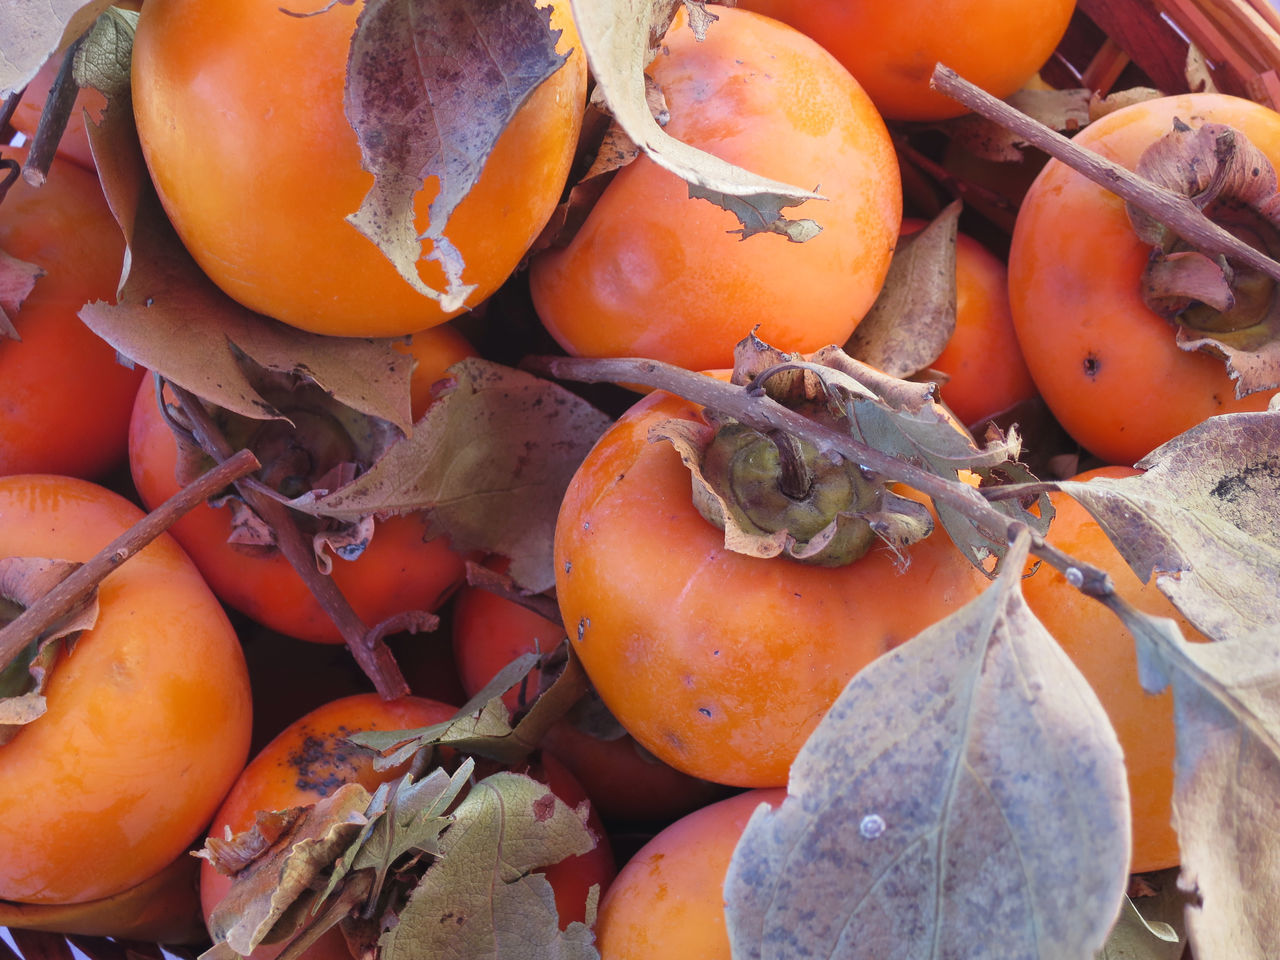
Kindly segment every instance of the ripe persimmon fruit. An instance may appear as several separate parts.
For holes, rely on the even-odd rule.
[[[900,0],[740,0],[740,6],[785,21],[818,41],[852,72],[886,119],[928,121],[958,116],[967,111],[961,104],[930,88],[929,81],[936,63],[941,62],[997,97],[1004,98],[1026,84],[1050,57],[1065,32],[1075,8],[1075,0]]]
[[[199,835],[246,761],[251,727],[250,692],[243,654],[227,616],[175,540],[163,534],[105,578],[98,589],[98,620],[59,655],[44,691],[48,709],[0,748],[0,899],[36,903],[74,903],[99,900],[130,889],[173,863]],[[86,562],[144,516],[121,496],[84,480],[47,475],[18,475],[0,478],[0,557],[36,557]]]
[[[1050,161],[1032,184],[1019,211],[1009,257],[1009,287],[1013,320],[1022,352],[1042,397],[1070,437],[1106,463],[1130,466],[1164,442],[1216,414],[1264,410],[1273,391],[1263,391],[1239,398],[1222,360],[1205,353],[1184,351],[1175,344],[1175,327],[1148,307],[1142,296],[1142,278],[1153,248],[1135,234],[1122,200],[1055,159]],[[1188,94],[1143,101],[1115,111],[1084,127],[1074,142],[1132,170],[1145,150],[1173,130],[1176,119],[1194,128],[1206,123],[1224,123],[1241,131],[1274,164],[1280,161],[1280,114],[1252,101],[1218,94]]]
[[[648,73],[663,91],[670,118],[665,128],[670,135],[755,173],[818,192],[827,198],[784,210],[784,216],[817,219],[823,232],[802,244],[772,233],[739,238],[737,218],[703,200],[691,198],[686,183],[642,154],[617,172],[568,246],[544,251],[531,259],[530,280],[535,309],[546,328],[567,351],[575,355],[649,357],[697,370],[731,366],[734,345],[758,325],[761,338],[783,350],[811,351],[832,343],[844,343],[877,295],[885,277],[901,218],[901,186],[895,153],[883,122],[850,74],[814,42],[777,21],[732,8],[718,8],[705,40],[697,43],[682,11],[669,29]]]
[[[805,564],[782,555],[766,559],[734,552],[725,547],[725,534],[697,510],[690,492],[690,474],[674,446],[649,441],[651,427],[667,419],[698,420],[697,406],[656,391],[632,407],[600,438],[571,481],[561,506],[555,533],[557,596],[567,633],[593,685],[616,718],[644,747],[677,769],[708,780],[738,786],[781,786],[799,749],[852,676],[872,660],[920,632],[981,592],[988,582],[939,531],[907,548],[905,564],[883,543],[842,567]]]
[[[292,637],[323,643],[341,643],[341,634],[283,554],[273,546],[244,547],[229,542],[234,523],[231,510],[202,504],[177,520],[170,532],[183,545],[220,599],[262,625]],[[452,549],[446,536],[431,536],[426,515],[418,512],[375,519],[375,533],[356,560],[333,559],[333,579],[369,628],[395,615],[414,610],[436,611],[465,578],[465,557]],[[137,392],[129,434],[129,456],[134,483],[143,503],[153,507],[176,492],[177,441],[160,413],[153,384],[147,380]],[[432,398],[430,389],[452,363],[474,351],[450,326],[440,326],[416,334],[404,348],[416,361],[411,386],[411,404],[415,416],[420,416]]]
[[[0,339],[0,474],[44,472],[98,479],[125,462],[129,414],[143,371],[123,366],[112,347],[97,337],[76,315],[89,300],[113,300],[123,263],[124,240],[93,174],[60,157],[55,157],[46,184],[35,189],[19,177],[0,203],[0,251],[44,270],[20,308],[9,317],[21,339]],[[27,151],[9,147],[3,154],[21,162]]]
[[[343,109],[348,48],[363,3],[333,4],[314,17],[292,17],[273,0],[148,0],[141,14],[133,50],[133,95],[139,136],[157,191],[180,236],[203,270],[229,295],[252,309],[315,333],[391,337],[432,327],[456,313],[415,291],[371,241],[344,219],[358,210],[374,179],[362,169],[358,141]],[[557,0],[551,7],[551,29],[561,31],[556,49],[569,60],[530,95],[499,138],[475,186],[450,217],[446,235],[465,259],[462,282],[477,285],[465,303],[472,307],[494,291],[515,268],[558,204],[577,142],[586,88],[586,68],[567,0]],[[427,286],[443,290],[444,274],[427,249],[417,264]],[[429,185],[415,199],[416,227],[424,233],[434,190]]]
[[[1179,861],[1179,845],[1171,820],[1174,773],[1175,737],[1173,696],[1169,690],[1155,696],[1145,693],[1140,683],[1133,639],[1117,617],[1101,604],[1069,584],[1063,573],[1044,564],[1023,583],[1024,596],[1032,611],[1057,640],[1094,689],[1114,726],[1125,756],[1132,815],[1131,872],[1143,872],[1175,866]],[[1131,570],[1102,529],[1083,506],[1064,493],[1050,494],[1056,511],[1047,536],[1049,543],[1071,555],[1108,571],[1118,595],[1147,614],[1174,619],[1188,640],[1205,641],[1152,582],[1144,583]],[[1071,479],[1084,482],[1096,477],[1118,478],[1138,474],[1136,469],[1111,466],[1088,471]]]
[[[724,881],[733,853],[752,814],[763,803],[775,808],[787,796],[784,789],[749,790],[699,809],[670,824],[643,846],[621,870],[601,902],[596,945],[604,960],[664,960],[678,956],[702,960],[730,960],[730,945],[725,918]]]

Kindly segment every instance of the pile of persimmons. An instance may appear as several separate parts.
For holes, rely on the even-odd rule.
[[[362,0],[303,10],[260,0],[148,0],[76,5],[34,54],[16,29],[53,13],[12,15],[0,154],[0,920],[29,958],[56,931],[93,955],[109,937],[228,957],[685,957],[1091,956],[1122,934],[1140,957],[1180,957],[1197,901],[1175,798],[1175,699],[1146,692],[1120,602],[1192,641],[1221,640],[1205,617],[1175,607],[1110,528],[1055,483],[1133,481],[1156,450],[1219,415],[1264,415],[1278,383],[1276,276],[1163,221],[1141,202],[1153,182],[1270,259],[1280,255],[1271,163],[1280,160],[1280,114],[1249,98],[1202,90],[1210,66],[1162,90],[1071,0],[738,0],[737,6],[592,0]],[[1024,929],[1057,889],[1017,823],[1072,843],[1059,786],[1023,784],[1002,813],[1026,876],[1009,896],[984,871],[962,876],[965,816],[913,840],[941,844],[927,891],[893,878],[912,847],[869,867],[908,816],[885,784],[908,783],[899,741],[935,735],[839,725],[858,680],[924,717],[963,693],[932,659],[890,690],[886,664],[932,636],[969,636],[996,591],[1024,605],[1065,653],[1058,674],[1096,756],[1068,776],[1101,800],[1109,868],[1067,850],[1061,874],[1089,889],[1067,934]],[[738,844],[762,851],[769,813],[834,808],[830,785],[873,780],[818,874],[780,872],[820,861],[795,837],[767,882]],[[1014,133],[931,85],[937,63],[1032,117]],[[1056,134],[1133,172],[1140,196],[1118,196],[1053,151]],[[821,745],[861,738],[880,752],[814,770]],[[781,875],[821,905],[770,919],[748,890],[782,912]],[[992,650],[1029,629],[1005,607],[989,616]],[[1250,956],[1201,931],[1197,957]],[[996,796],[1018,768],[976,777]]]

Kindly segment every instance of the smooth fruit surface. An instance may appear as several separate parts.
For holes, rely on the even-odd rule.
[[[1171,867],[1179,862],[1179,846],[1171,820],[1174,773],[1175,737],[1172,694],[1168,690],[1154,697],[1141,688],[1133,639],[1118,619],[1100,603],[1068,584],[1062,573],[1046,564],[1024,582],[1023,593],[1030,608],[1054,636],[1094,688],[1116,730],[1125,757],[1132,810],[1133,843],[1131,872],[1141,872]],[[1145,584],[1133,573],[1092,516],[1071,497],[1056,492],[1050,496],[1057,511],[1046,539],[1072,556],[1107,570],[1119,595],[1145,613],[1174,619],[1188,640],[1205,641],[1151,581]],[[1082,482],[1097,477],[1118,478],[1138,473],[1130,468],[1107,467],[1080,474],[1073,479]]]
[[[448,318],[438,303],[417,293],[374,245],[343,218],[358,210],[374,179],[361,168],[361,153],[342,106],[348,48],[362,4],[335,4],[316,17],[291,17],[272,0],[157,0],[144,4],[133,51],[133,93],[140,140],[157,190],[185,245],[214,282],[245,306],[307,330],[334,335],[391,336],[424,330]],[[499,139],[475,187],[452,215],[446,233],[466,261],[462,281],[478,285],[467,301],[471,307],[494,291],[511,273],[558,203],[577,141],[586,86],[585,62],[566,1],[553,6],[552,27],[563,31],[556,49],[573,52],[566,64],[529,96]],[[418,272],[429,287],[442,290],[443,273],[426,250]],[[414,200],[418,231],[425,232],[431,185]]]
[[[784,789],[750,790],[699,809],[666,827],[632,857],[620,872],[601,903],[596,945],[603,960],[664,960],[676,957],[722,960],[730,959],[730,946],[725,921],[724,881],[732,855],[751,815],[762,803],[777,807],[787,795]]]
[[[115,350],[89,330],[76,315],[88,301],[113,301],[123,262],[124,241],[94,175],[66,160],[55,158],[45,185],[35,189],[19,177],[0,203],[0,251],[45,270],[19,310],[9,316],[21,339],[0,338],[0,474],[46,472],[96,479],[125,461],[129,413],[143,370],[127,368],[117,360]],[[6,147],[5,155],[21,162],[26,152]]]
[[[1265,409],[1272,390],[1237,399],[1223,361],[1204,353],[1183,351],[1176,346],[1174,326],[1147,308],[1141,297],[1142,274],[1151,250],[1132,231],[1123,200],[1052,159],[1030,187],[1019,213],[1009,257],[1009,285],[1013,319],[1023,354],[1041,395],[1067,432],[1081,445],[1107,463],[1130,466],[1161,443],[1214,415]],[[1074,142],[1132,170],[1145,150],[1173,129],[1175,117],[1194,127],[1206,122],[1224,123],[1239,129],[1274,163],[1280,161],[1280,114],[1253,102],[1217,94],[1190,94],[1145,101],[1111,113],[1081,130]]]
[[[602,436],[572,479],[560,511],[555,537],[557,594],[568,636],[607,708],[641,744],[670,765],[698,777],[738,786],[782,786],[798,749],[855,672],[978,594],[987,583],[940,531],[910,548],[905,572],[889,549],[879,544],[860,559],[844,567],[809,566],[783,557],[760,559],[727,551],[723,532],[699,515],[690,495],[690,476],[672,445],[648,441],[649,427],[670,417],[697,417],[694,406],[657,392],[639,402]]]
[[[681,14],[668,32],[648,74],[662,87],[670,115],[666,133],[752,172],[820,193],[828,199],[786,209],[786,217],[817,219],[824,231],[804,244],[773,233],[739,239],[737,218],[705,201],[690,198],[685,182],[641,155],[618,172],[568,246],[542,252],[531,262],[530,279],[535,307],[546,328],[572,354],[591,356],[642,356],[701,370],[731,365],[733,346],[759,324],[758,336],[780,349],[806,351],[845,341],[876,297],[885,276],[901,217],[901,188],[895,154],[882,120],[847,71],[809,39],[782,24],[746,11],[718,7],[705,41],[698,44]]]
[[[949,97],[930,89],[929,80],[936,63],[943,62],[967,80],[1003,99],[1027,83],[1048,59],[1063,36],[1075,7],[1075,0],[840,0],[740,0],[740,5],[791,24],[821,43],[855,75],[885,117],[903,120],[934,120],[962,115],[967,110]]]
[[[40,903],[80,902],[105,898],[137,884],[169,865],[198,836],[244,764],[250,736],[251,712],[247,673],[238,641],[223,611],[175,540],[163,535],[104,579],[99,589],[99,618],[57,662],[46,690],[47,712],[0,749],[0,898]],[[63,477],[24,475],[0,478],[0,557],[43,557],[85,562],[142,517],[141,511],[121,497],[91,483]]]

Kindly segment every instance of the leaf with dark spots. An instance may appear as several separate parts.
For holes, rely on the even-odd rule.
[[[734,957],[746,960],[809,956],[838,960],[860,958],[963,957],[967,960],[1095,956],[1120,908],[1127,882],[1129,801],[1121,751],[1106,714],[1085,679],[1025,604],[1019,587],[1030,538],[1024,535],[1010,551],[1006,571],[982,596],[856,674],[816,729],[791,767],[787,798],[777,808],[759,807],[746,826],[726,876],[727,921]]]
[[[476,182],[497,139],[534,89],[561,67],[566,57],[555,52],[558,35],[549,28],[549,7],[538,8],[528,0],[491,0],[479,4],[462,0],[368,0],[359,16],[348,63],[345,110],[360,143],[363,166],[376,178],[360,209],[347,219],[382,250],[405,279],[421,293],[440,301],[446,312],[460,308],[473,288],[463,283],[464,259],[447,237],[448,219]],[[429,248],[424,258],[438,262],[445,272],[445,289],[436,292],[418,274],[425,241]],[[415,198],[433,180],[438,191],[430,203],[427,226],[420,234],[415,225]]]

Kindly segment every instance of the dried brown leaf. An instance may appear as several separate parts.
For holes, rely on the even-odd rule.
[[[822,229],[812,220],[791,220],[782,216],[782,210],[821,196],[809,190],[760,177],[671,137],[659,125],[651,112],[642,78],[660,37],[664,34],[681,0],[573,0],[572,6],[588,63],[601,95],[616,120],[629,137],[651,160],[688,182],[690,196],[706,199],[735,214],[741,223],[744,238],[760,232],[779,233],[797,242],[812,238]],[[689,17],[696,27],[714,30],[715,25],[695,16]]]
[[[294,501],[293,505],[312,514],[346,520],[369,514],[429,510],[434,526],[450,535],[454,548],[501,554],[511,559],[509,572],[517,584],[531,592],[543,592],[555,582],[551,553],[552,536],[560,502],[572,474],[610,420],[570,391],[533,375],[479,359],[467,359],[451,368],[452,384],[414,428],[412,436],[392,447],[373,468],[352,483],[328,495]]]
[[[561,67],[567,57],[554,51],[558,34],[550,31],[550,8],[521,0],[493,0],[480,4],[456,0],[371,0],[361,9],[348,63],[345,110],[360,143],[363,167],[375,176],[374,184],[350,222],[382,250],[401,274],[421,294],[439,300],[445,312],[458,310],[475,287],[463,283],[464,258],[447,238],[448,219],[474,185],[498,137],[534,89]],[[415,197],[432,180],[438,189],[429,209],[427,229],[420,236],[415,226]],[[445,272],[445,290],[436,292],[418,274],[425,243],[430,247],[424,259],[438,262]]]
[[[1086,89],[1047,90],[1023,88],[1005,100],[1022,112],[1054,130],[1073,133],[1090,122],[1090,91]],[[941,125],[956,145],[983,159],[1000,162],[1016,162],[1021,160],[1027,141],[1015,133],[978,114],[967,114]]]
[[[727,919],[735,958],[934,958],[1089,958],[1102,947],[1125,894],[1129,850],[1127,785],[1119,743],[1093,690],[1022,600],[1020,582],[1029,536],[1011,550],[1009,569],[983,595],[856,675],[809,739],[792,766],[787,799],[775,809],[758,808],[746,827],[726,876]]]
[[[1123,479],[1095,478],[1085,483],[1061,481],[1060,488],[1082,503],[1100,524],[1129,565],[1144,582],[1155,576],[1158,587],[1199,631],[1216,640],[1274,641],[1280,634],[1280,531],[1273,520],[1280,493],[1280,411],[1216,416],[1157,449],[1137,465],[1147,472]]]
[[[454,813],[454,822],[441,837],[441,856],[429,869],[392,926],[379,940],[384,960],[430,957],[484,957],[498,960],[597,960],[592,932],[578,921],[561,930],[551,886],[538,869],[593,849],[595,841],[586,823],[587,808],[572,810],[543,784],[523,774],[497,773],[476,783]]]
[[[961,204],[957,201],[949,205],[923,230],[900,239],[880,294],[844,346],[846,353],[894,377],[908,377],[930,366],[939,356],[954,332],[956,319],[956,233]]]
[[[1091,95],[1089,105],[1089,122],[1093,122],[1110,113],[1132,104],[1158,98],[1164,95],[1160,90],[1152,87],[1132,87],[1101,97],[1095,93]]]
[[[0,3],[0,100],[24,87],[48,59],[67,47],[90,27],[96,18],[112,4],[112,0],[51,0],[45,3]]]
[[[12,317],[17,314],[26,298],[32,292],[37,280],[46,273],[40,266],[20,260],[0,250],[0,338],[21,339],[12,323]]]

